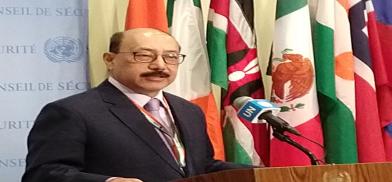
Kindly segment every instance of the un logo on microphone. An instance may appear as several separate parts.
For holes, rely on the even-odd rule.
[[[53,62],[75,62],[79,60],[82,55],[83,52],[81,40],[73,38],[64,36],[60,36],[54,38],[48,39],[45,43],[45,45],[44,52],[48,59],[52,61]]]

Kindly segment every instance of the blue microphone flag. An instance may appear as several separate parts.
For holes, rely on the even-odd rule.
[[[249,97],[239,97],[234,101],[234,105],[238,110],[237,112],[238,116],[250,122],[254,123],[258,123],[262,122],[258,119],[260,115],[268,111],[270,111],[275,115],[280,112],[280,108],[278,107],[277,107],[267,100],[263,99],[253,99]]]

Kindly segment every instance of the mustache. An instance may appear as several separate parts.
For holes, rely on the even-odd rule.
[[[155,72],[150,72],[142,73],[141,76],[144,77],[154,76],[163,77],[167,77],[171,76],[167,73],[163,71],[153,71]]]

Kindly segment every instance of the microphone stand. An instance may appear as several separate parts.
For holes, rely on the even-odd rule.
[[[280,140],[285,142],[295,147],[300,150],[308,156],[311,161],[312,166],[313,165],[317,165],[319,164],[317,159],[312,152],[308,149],[304,147],[298,143],[294,141],[287,135],[283,134],[284,130],[273,127],[272,126],[273,132],[273,136]]]

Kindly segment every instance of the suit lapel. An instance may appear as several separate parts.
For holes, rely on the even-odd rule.
[[[184,175],[164,143],[152,125],[147,120],[140,110],[120,91],[107,81],[104,81],[98,88],[104,101],[113,105],[109,107],[110,112],[112,113],[150,148],[163,160],[168,163],[169,166],[178,172],[182,175]]]

